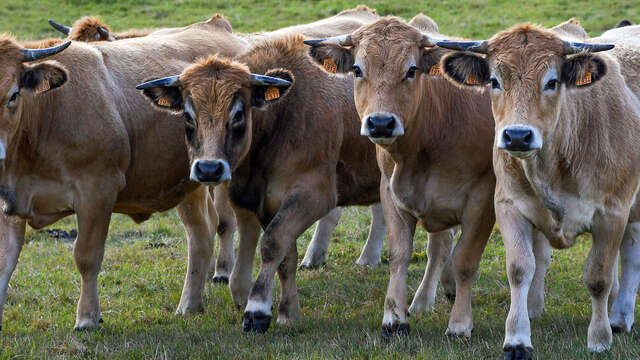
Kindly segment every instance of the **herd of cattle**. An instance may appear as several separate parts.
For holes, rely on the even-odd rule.
[[[9,283],[24,242],[25,226],[40,228],[77,213],[78,233],[73,255],[82,279],[75,329],[91,329],[102,321],[97,285],[111,213],[124,213],[139,223],[174,206],[187,231],[188,266],[177,314],[201,312],[203,288],[210,271],[214,282],[228,283],[235,304],[244,309],[243,330],[266,332],[272,319],[273,282],[276,271],[283,287],[276,321],[285,325],[302,316],[296,286],[297,238],[316,221],[320,220],[301,267],[320,266],[344,205],[372,205],[372,226],[358,265],[378,265],[387,229],[390,279],[384,305],[382,336],[386,341],[409,332],[408,314],[432,309],[439,280],[454,303],[446,333],[469,337],[473,331],[471,287],[492,227],[497,220],[504,241],[511,300],[503,348],[506,359],[532,357],[530,319],[540,316],[544,308],[544,280],[553,248],[570,248],[581,233],[592,232],[593,244],[582,274],[593,303],[587,341],[590,352],[609,350],[614,332],[631,330],[640,273],[640,207],[636,205],[640,177],[640,27],[624,23],[594,39],[573,19],[549,29],[527,24],[513,27],[483,41],[465,41],[439,33],[435,21],[420,13],[408,23],[396,17],[382,17],[362,5],[321,21],[263,33],[237,34],[222,15],[184,27],[114,33],[96,18],[81,18],[71,27],[49,22],[68,37],[23,43],[0,34],[0,196],[5,204],[0,239],[0,322]],[[429,233],[428,263],[422,282],[409,307],[406,282],[415,229],[419,221]],[[254,258],[261,232],[261,263],[257,279],[252,278]],[[233,235],[239,233],[238,255],[234,257]],[[213,256],[215,234],[220,238],[218,257]],[[461,228],[460,238],[453,247],[456,226]]]

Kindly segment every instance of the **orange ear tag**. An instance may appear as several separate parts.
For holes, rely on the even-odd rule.
[[[441,69],[440,64],[436,63],[430,69],[428,74],[432,76],[442,76],[442,74],[443,74]]]
[[[268,101],[274,100],[279,98],[280,97],[280,93],[278,88],[276,87],[269,87],[265,92],[265,100]]]
[[[337,74],[337,64],[330,58],[325,58],[323,61],[323,67],[327,72],[335,74],[336,72]]]
[[[480,84],[478,80],[477,80],[473,74],[469,74],[466,79],[465,83],[469,85],[478,85]]]
[[[159,106],[170,107],[171,104],[170,104],[169,100],[165,97],[160,97],[157,102]]]
[[[48,80],[44,80],[36,90],[36,94],[39,94],[44,92],[50,89],[50,83]]]
[[[592,82],[592,73],[588,71],[587,71],[583,77],[579,79],[577,79],[576,84],[577,86],[581,86],[589,84]]]

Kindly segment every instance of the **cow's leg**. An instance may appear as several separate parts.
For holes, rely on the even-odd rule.
[[[608,298],[613,280],[613,268],[616,263],[617,256],[624,233],[627,217],[601,216],[596,216],[592,229],[593,239],[593,245],[584,266],[583,275],[583,281],[591,296],[592,308],[592,315],[588,330],[587,346],[590,352],[601,352],[609,349],[612,342],[612,334],[608,314]]]
[[[212,199],[205,185],[200,187],[188,195],[176,208],[178,215],[186,229],[188,245],[188,265],[180,301],[175,314],[186,314],[204,311],[202,300],[203,293],[210,262],[213,252],[213,243],[211,239],[215,237],[215,230],[217,226],[217,216],[211,205]]]
[[[409,308],[409,312],[413,314],[428,310],[432,310],[435,303],[438,282],[440,278],[445,265],[449,259],[453,239],[451,229],[437,233],[429,233],[427,254],[428,261],[423,279],[419,287]]]
[[[371,222],[367,240],[365,245],[359,257],[356,262],[357,265],[374,267],[380,264],[384,238],[386,233],[386,225],[384,221],[383,209],[381,203],[377,203],[370,207],[371,213]]]
[[[528,296],[528,308],[529,318],[533,319],[537,318],[543,314],[545,303],[545,276],[551,260],[551,248],[550,244],[544,235],[540,231],[535,231],[532,237],[533,245],[533,251],[535,258],[535,270]]]
[[[232,297],[234,302],[239,309],[245,309],[253,283],[253,268],[256,248],[260,234],[261,226],[255,215],[251,212],[245,209],[235,208],[234,211],[236,215],[239,237],[239,244],[237,258],[231,274],[229,286]]]
[[[413,238],[417,221],[413,216],[398,208],[393,203],[390,186],[387,181],[383,178],[380,185],[381,193],[381,200],[384,212],[385,222],[388,229],[389,264],[390,278],[384,304],[384,311],[382,327],[382,341],[390,341],[394,336],[407,335],[410,330],[407,314],[407,290],[406,279],[413,246]]]
[[[284,197],[281,207],[265,229],[262,239],[261,248],[262,262],[258,276],[252,288],[243,318],[243,331],[263,332],[268,329],[272,317],[271,313],[273,282],[275,273],[287,254],[292,254],[291,248],[296,240],[307,228],[331,209],[335,207],[335,200],[325,195],[330,192],[325,187],[317,186],[307,183],[304,188],[298,187]],[[289,269],[285,280],[281,302],[287,302],[286,309],[292,314],[301,312],[297,298],[295,285],[288,282],[295,282],[295,271]],[[290,258],[286,264],[290,263]]]
[[[505,202],[496,202],[496,218],[499,226],[506,252],[506,261],[507,275],[510,286],[511,300],[510,307],[505,326],[505,338],[503,346],[505,360],[510,359],[530,359],[532,355],[532,349],[530,323],[527,306],[529,289],[535,272],[535,257],[532,247],[533,226],[523,217],[514,206]]]
[[[25,221],[14,217],[10,217],[0,214],[0,331],[2,327],[2,319],[4,307],[7,296],[7,291],[10,279],[15,268],[24,242],[25,228]]]
[[[105,242],[108,231],[115,195],[112,199],[80,199],[77,209],[78,233],[73,252],[76,266],[81,276],[81,293],[77,308],[75,327],[76,331],[95,328],[102,319],[99,302],[98,289],[98,276],[105,251]]]
[[[441,283],[446,297],[452,304],[455,302],[456,290],[455,276],[453,268],[452,253],[450,253],[444,266],[441,276]],[[450,246],[451,252],[453,251],[453,246]]]
[[[297,245],[295,241],[290,246],[283,261],[279,266],[277,272],[280,280],[282,292],[277,321],[280,324],[291,324],[300,318],[301,318],[302,314],[299,303],[295,275],[296,275],[297,255]]]
[[[490,196],[480,202],[470,197],[461,222],[462,233],[452,254],[452,259],[456,284],[456,292],[455,301],[452,309],[446,334],[459,336],[470,337],[473,329],[472,304],[472,288],[483,252],[495,222],[495,217],[493,207],[493,200]],[[476,195],[483,193],[478,191]],[[485,194],[491,193],[488,190]]]
[[[311,241],[308,246],[307,250],[300,266],[301,269],[309,269],[318,267],[324,265],[326,260],[326,253],[334,230],[337,226],[341,217],[343,211],[343,207],[336,207],[318,221],[316,228]]]
[[[234,212],[231,206],[227,186],[223,184],[213,188],[215,210],[218,216],[218,225],[216,231],[219,239],[219,247],[216,261],[212,255],[212,265],[210,268],[215,270],[214,274],[212,279],[213,283],[222,283],[227,284],[229,281],[229,277],[234,264],[234,249],[233,238],[237,226]]]
[[[622,243],[620,249],[620,257],[622,268],[622,272],[620,284],[620,289],[611,309],[610,323],[614,333],[625,331],[630,332],[634,322],[634,309],[638,288],[640,281],[640,222],[635,222],[627,225]]]
[[[608,298],[608,302],[610,309],[616,299],[620,289],[619,274],[619,260],[617,256],[616,258],[616,263],[614,264],[612,284],[610,293]],[[624,242],[624,237],[623,240]]]

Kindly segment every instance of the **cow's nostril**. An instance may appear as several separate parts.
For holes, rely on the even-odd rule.
[[[533,136],[533,134],[530,130],[527,135],[524,137],[524,141],[526,144],[530,144],[532,140]]]
[[[395,126],[395,121],[394,123],[393,118],[391,118],[386,127],[389,130],[394,130]]]

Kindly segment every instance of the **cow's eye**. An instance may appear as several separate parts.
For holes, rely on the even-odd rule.
[[[491,80],[491,83],[492,89],[497,90],[501,89],[500,84],[496,77],[491,77],[490,82]]]
[[[353,69],[354,75],[355,77],[360,78],[363,76],[361,68],[357,65],[353,65]]]
[[[546,83],[544,87],[544,91],[552,91],[556,89],[557,85],[557,79],[551,79]]]
[[[186,111],[182,114],[184,114],[184,117],[185,125],[192,128],[195,128],[196,126],[195,120],[193,118],[190,114],[190,113]]]
[[[232,128],[236,129],[244,126],[244,111],[242,110],[237,110],[233,116],[231,123]]]
[[[19,91],[17,91],[12,94],[7,102],[7,105],[12,105],[17,100],[19,95]]]
[[[416,66],[411,66],[408,70],[405,76],[406,79],[411,79],[415,78],[415,75],[417,68]]]

